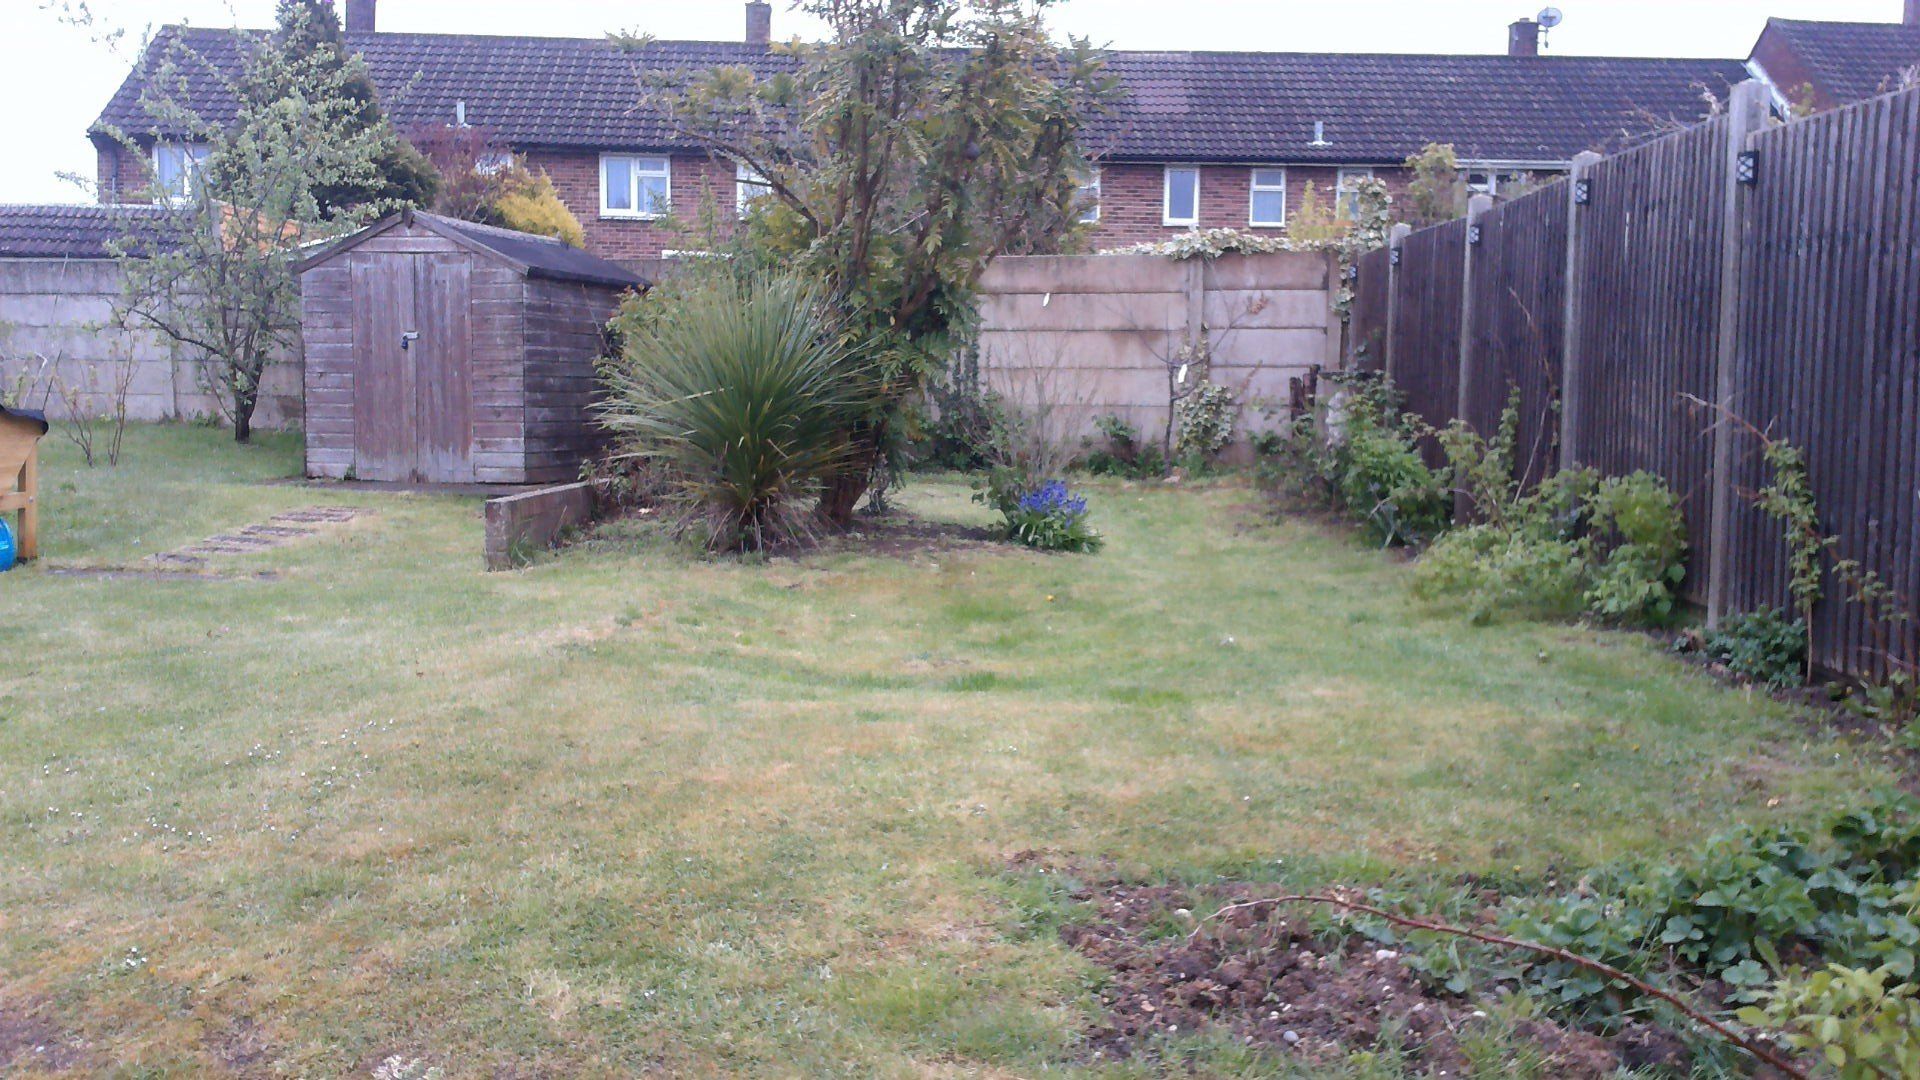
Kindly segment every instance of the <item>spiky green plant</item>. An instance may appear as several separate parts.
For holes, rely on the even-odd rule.
[[[713,549],[759,551],[808,531],[808,519],[797,505],[846,464],[850,452],[846,435],[866,401],[863,359],[838,330],[834,317],[814,288],[793,276],[777,275],[741,280],[724,273],[702,275],[635,302],[617,323],[626,338],[620,357],[605,364],[602,417],[630,453],[662,465],[690,520],[698,523]]]

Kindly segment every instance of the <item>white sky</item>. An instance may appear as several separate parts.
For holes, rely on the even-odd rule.
[[[124,76],[139,42],[152,27],[174,21],[206,26],[267,25],[274,0],[90,0],[100,24],[127,34],[116,50],[66,23],[47,0],[0,1],[0,141],[7,167],[0,171],[0,202],[87,202],[87,193],[59,178],[64,171],[91,176],[95,159],[84,132]],[[1293,51],[1502,52],[1508,22],[1535,13],[1546,0],[1065,0],[1054,19],[1057,29],[1119,48]],[[1562,54],[1745,57],[1768,16],[1837,20],[1898,21],[1903,0],[1556,0],[1566,19],[1550,36],[1549,51]],[[591,36],[629,28],[664,38],[731,40],[741,36],[744,20],[741,0],[379,0],[382,30]],[[781,0],[775,0],[775,36],[810,35],[811,28]]]

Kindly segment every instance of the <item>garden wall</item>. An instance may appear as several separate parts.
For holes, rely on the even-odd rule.
[[[45,410],[55,421],[71,416],[75,403],[96,414],[105,410],[125,377],[129,419],[144,421],[183,420],[220,415],[214,398],[201,384],[197,365],[154,335],[121,331],[108,325],[121,290],[121,270],[113,260],[0,259],[0,385],[11,390],[24,371],[29,382],[21,400],[26,407]],[[268,428],[299,426],[302,416],[302,377],[297,355],[268,368],[254,426]],[[74,400],[60,394],[55,374]]]
[[[1271,427],[1284,420],[1292,380],[1339,360],[1340,324],[1333,306],[1337,268],[1331,254],[1290,253],[1182,261],[1153,254],[1001,258],[990,265],[980,284],[981,370],[986,387],[1027,410],[1047,413],[1051,425],[1067,436],[1092,434],[1097,417],[1120,415],[1155,442],[1166,435],[1188,343],[1204,340],[1212,351],[1211,381],[1232,390],[1241,408],[1240,432]]]

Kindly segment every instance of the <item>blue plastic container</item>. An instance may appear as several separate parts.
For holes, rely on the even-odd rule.
[[[4,516],[0,516],[0,572],[6,572],[14,567],[16,560],[16,543],[11,525]]]

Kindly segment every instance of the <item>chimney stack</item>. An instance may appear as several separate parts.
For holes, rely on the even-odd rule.
[[[746,4],[746,24],[745,41],[748,46],[764,49],[770,47],[772,28],[772,5],[762,0],[752,0]],[[1920,0],[1909,0],[1910,4]]]
[[[376,32],[376,12],[377,0],[345,0],[345,12],[344,29],[351,34],[372,33]]]
[[[1920,27],[1920,0],[1906,0],[1904,14],[1904,22],[1906,26]]]
[[[1530,19],[1522,19],[1512,23],[1509,28],[1508,55],[1512,57],[1537,57],[1539,53],[1540,23]],[[1920,3],[1920,0],[1908,0],[1909,4]]]

